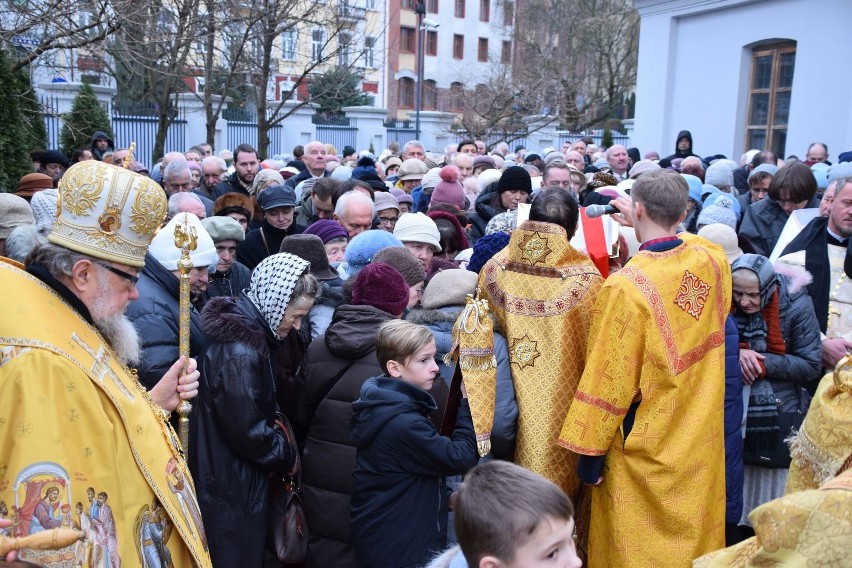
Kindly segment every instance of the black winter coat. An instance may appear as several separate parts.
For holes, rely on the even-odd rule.
[[[249,192],[240,183],[236,171],[229,176],[218,183],[211,191],[211,196],[214,201],[223,195],[230,192],[234,192],[249,196]]]
[[[485,235],[485,230],[488,223],[494,216],[507,211],[501,207],[493,207],[492,202],[498,194],[497,189],[497,183],[495,182],[485,188],[475,200],[474,212],[468,216],[471,224],[469,234],[471,246]]]
[[[272,356],[277,344],[262,315],[245,295],[241,294],[237,299],[222,297],[211,300],[203,312],[203,326],[211,343],[198,363],[201,374],[199,396],[194,400],[191,414],[188,463],[196,485],[196,491],[208,539],[213,567],[263,567],[266,538],[268,486],[271,472],[290,472],[298,455],[296,446],[288,444],[282,432],[274,427],[276,412]]]
[[[300,388],[296,419],[297,439],[305,438],[303,449],[303,485],[302,496],[310,533],[308,567],[356,567],[349,519],[350,499],[356,451],[351,439],[349,428],[353,413],[352,404],[358,397],[363,383],[369,378],[382,373],[375,351],[375,339],[379,326],[394,318],[389,314],[371,306],[342,305],[337,309],[325,335],[319,337],[308,347]]]
[[[139,297],[128,305],[126,315],[139,334],[142,341],[142,358],[138,367],[138,378],[149,391],[179,358],[179,280],[148,252],[137,286]],[[190,313],[190,357],[198,357],[202,352],[206,343],[205,336],[201,328],[201,314],[193,307]]]
[[[222,296],[235,297],[239,296],[240,292],[248,287],[250,283],[251,271],[245,266],[237,261],[234,261],[229,270],[223,273],[216,271],[210,274],[207,289],[201,296],[202,307],[213,298]]]
[[[275,228],[264,219],[260,227],[249,231],[244,241],[240,242],[237,247],[237,260],[252,271],[263,260],[270,255],[279,253],[281,243],[286,236],[302,233],[306,227],[293,223],[285,230]]]
[[[356,414],[352,424],[352,435],[357,451],[351,514],[352,529],[359,567],[374,568],[419,567],[427,563],[444,546],[440,540],[439,515],[446,512],[441,511],[441,477],[463,474],[477,464],[478,456],[468,400],[461,400],[455,429],[451,438],[441,436],[427,416],[428,412],[435,408],[435,401],[427,392],[401,380],[387,377],[374,377],[364,382],[360,398],[352,405]]]

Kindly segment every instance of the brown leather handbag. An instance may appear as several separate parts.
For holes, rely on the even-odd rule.
[[[278,560],[282,565],[302,564],[306,559],[309,533],[300,494],[301,486],[301,466],[293,430],[286,417],[280,414],[275,426],[283,431],[288,442],[297,453],[296,462],[292,471],[283,477],[277,474],[272,477],[269,489],[268,545]]]

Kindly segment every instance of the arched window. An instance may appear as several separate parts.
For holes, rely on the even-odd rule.
[[[398,93],[398,106],[401,108],[414,108],[415,104],[415,82],[413,79],[404,77],[399,80]]]
[[[449,106],[451,111],[459,112],[464,110],[464,92],[463,85],[458,82],[453,82],[450,87]]]
[[[422,97],[423,95],[422,105],[423,109],[432,110],[436,110],[438,107],[438,91],[436,82],[433,80],[424,80],[423,89]]]

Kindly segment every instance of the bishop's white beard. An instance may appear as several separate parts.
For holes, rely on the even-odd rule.
[[[137,365],[141,359],[141,341],[137,331],[124,313],[126,306],[119,308],[114,300],[112,291],[104,274],[99,274],[99,293],[90,310],[94,325],[106,339],[118,357],[129,366]]]

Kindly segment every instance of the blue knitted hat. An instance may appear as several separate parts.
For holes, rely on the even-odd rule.
[[[487,261],[492,258],[495,254],[507,246],[510,239],[510,234],[503,232],[497,232],[492,234],[484,236],[477,241],[473,248],[473,252],[467,266],[467,270],[478,273]]]
[[[728,226],[736,230],[737,220],[737,216],[733,204],[737,201],[727,194],[722,193],[712,195],[707,198],[697,219],[697,225],[699,229],[704,226],[715,223],[720,223]]]
[[[354,276],[372,261],[375,254],[382,249],[389,247],[400,247],[404,246],[400,240],[391,233],[380,229],[374,229],[359,234],[350,241],[347,247],[345,255],[346,262],[348,263],[350,276]]]
[[[701,179],[693,175],[687,174],[680,174],[686,181],[688,185],[689,189],[689,198],[697,203],[701,203],[702,191],[702,184]]]

